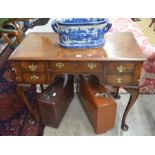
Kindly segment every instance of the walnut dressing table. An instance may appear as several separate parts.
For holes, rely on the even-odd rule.
[[[57,34],[53,33],[32,33],[28,34],[22,42],[12,54],[9,58],[12,62],[16,75],[16,84],[51,84],[57,75],[69,73],[70,74],[92,74],[98,77],[99,81],[102,85],[108,85],[117,87],[122,86],[130,93],[130,98],[125,110],[122,120],[121,128],[124,130],[128,130],[128,126],[125,121],[128,113],[132,106],[135,102],[139,94],[138,81],[140,77],[142,64],[146,60],[133,36],[130,32],[120,33],[110,33],[105,36],[106,43],[104,47],[93,49],[67,49],[59,47],[58,42],[58,38]],[[31,106],[24,94],[23,88],[21,86],[17,86],[17,91],[22,97],[29,111],[33,115],[33,111]]]

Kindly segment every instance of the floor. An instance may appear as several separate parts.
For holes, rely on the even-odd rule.
[[[124,110],[129,99],[129,94],[122,93],[121,95],[121,99],[117,100],[116,99],[117,105],[117,110],[114,128],[105,133],[101,134],[98,135],[103,136],[154,136],[155,134],[155,105],[154,103],[155,95],[148,95],[140,94],[135,104],[132,108],[127,118],[127,123],[129,126],[129,130],[125,132],[121,130],[120,126],[121,124],[121,120]],[[94,136],[96,135],[93,128],[92,127],[77,96],[76,94],[68,109],[58,129],[46,126],[44,130],[44,136]],[[145,19],[144,18],[136,22],[142,30],[147,37],[148,37],[151,44],[155,46],[155,32],[153,31],[154,25],[150,28],[149,29],[149,25],[151,21],[149,18]]]
[[[131,110],[127,118],[127,123],[129,126],[129,130],[125,132],[121,130],[120,126],[121,124],[121,119],[125,108],[129,98],[129,94],[121,94],[121,99],[117,100],[116,99],[117,105],[117,109],[115,123],[114,128],[105,133],[101,134],[98,135],[103,136],[153,136],[155,135],[155,106],[154,101],[155,95],[140,95],[135,104]],[[44,130],[44,135],[47,136],[92,136],[96,135],[88,119],[87,115],[86,115],[82,106],[79,100],[76,95],[75,96],[64,117],[58,129],[46,126]]]

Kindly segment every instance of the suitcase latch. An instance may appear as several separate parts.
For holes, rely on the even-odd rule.
[[[48,99],[51,99],[49,98],[54,97],[58,94],[55,92],[52,93],[44,94],[44,97]]]

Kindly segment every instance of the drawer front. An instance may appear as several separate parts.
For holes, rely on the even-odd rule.
[[[46,77],[47,77],[45,73],[22,73],[22,78],[24,83],[39,84],[46,83]]]
[[[40,62],[30,61],[23,61],[21,62],[20,63],[21,69],[25,71],[38,72],[36,71],[43,72],[45,71],[45,66],[44,62]]]
[[[129,72],[133,72],[133,71],[135,67],[135,63],[133,62],[107,62],[106,65],[106,71],[109,72],[124,73]]]
[[[56,71],[64,71],[68,72],[66,71],[77,72],[81,72],[85,71],[86,72],[90,72],[94,70],[97,71],[101,71],[103,70],[103,66],[102,62],[49,62],[49,64],[48,65],[51,70]]]
[[[132,76],[133,78],[132,74],[107,74],[105,78],[105,83],[113,85],[128,85],[132,84]]]

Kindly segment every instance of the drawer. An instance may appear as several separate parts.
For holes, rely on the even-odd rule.
[[[133,75],[131,74],[107,74],[105,78],[105,83],[113,85],[128,85],[132,84],[132,79]]]
[[[49,62],[49,64],[48,65],[51,70],[56,71],[64,71],[68,72],[66,71],[79,72],[84,72],[82,71],[89,72],[94,70],[97,71],[101,71],[103,70],[103,66],[102,62]]]
[[[44,62],[40,62],[30,61],[23,61],[21,62],[20,63],[21,69],[25,71],[30,71],[34,72],[38,71],[41,72],[45,71],[45,66]]]
[[[39,84],[46,83],[46,77],[47,77],[45,73],[22,73],[22,78],[24,83],[35,84]]]
[[[106,68],[107,72],[111,72],[122,73],[129,72],[133,72],[135,67],[135,63],[133,62],[107,62],[106,64]]]

